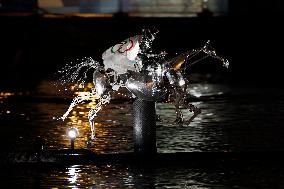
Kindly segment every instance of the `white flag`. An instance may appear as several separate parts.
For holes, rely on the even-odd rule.
[[[127,70],[137,71],[137,68],[135,67],[137,55],[138,55],[140,49],[139,46],[139,41],[141,37],[140,35],[136,35],[138,36],[131,37],[125,40],[120,43],[115,45],[108,49],[102,54],[102,58],[104,63],[105,69],[106,71],[109,67],[115,71],[119,74],[123,74],[127,72]]]

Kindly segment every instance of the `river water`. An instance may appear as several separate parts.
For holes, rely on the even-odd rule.
[[[284,131],[283,126],[284,116],[284,90],[270,88],[236,87],[213,84],[192,84],[189,90],[193,104],[202,109],[202,113],[189,125],[178,125],[173,123],[175,116],[173,104],[157,103],[157,112],[163,121],[157,123],[157,149],[159,153],[190,152],[246,152],[263,151],[267,153],[274,152],[282,152],[284,148]],[[0,174],[0,180],[5,183],[11,188],[273,188],[272,185],[280,186],[283,182],[284,177],[283,170],[278,168],[272,169],[256,167],[233,169],[225,169],[221,167],[213,169],[208,168],[170,167],[165,166],[153,168],[138,169],[124,165],[112,164],[114,165],[78,165],[53,167],[21,166],[13,165],[9,170],[3,169]],[[76,140],[75,148],[86,148],[87,135],[91,133],[88,124],[87,115],[90,108],[95,106],[95,102],[78,105],[71,113],[65,122],[59,121],[53,118],[62,115],[67,109],[75,93],[61,93],[48,81],[42,81],[34,91],[0,91],[0,122],[2,133],[1,142],[2,158],[7,158],[7,154],[17,154],[31,148],[35,137],[40,136],[46,141],[46,149],[68,149],[70,144],[65,132],[69,126],[76,126],[79,130],[79,136]],[[132,128],[132,101],[127,100],[115,100],[103,110],[95,121],[96,133],[96,138],[91,150],[97,153],[124,153],[133,151]],[[183,109],[185,117],[189,117],[191,113]],[[117,99],[122,98],[117,95]]]

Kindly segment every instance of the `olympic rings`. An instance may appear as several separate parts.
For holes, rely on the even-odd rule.
[[[118,53],[122,54],[126,52],[127,52],[133,48],[134,44],[133,40],[129,38],[130,39],[125,40],[121,42],[119,48],[116,50],[114,50],[114,47],[117,45],[115,45],[111,48],[111,52],[114,53],[118,52]],[[128,41],[131,43],[130,47],[125,49],[124,51],[120,50],[124,47],[124,45],[128,43]]]

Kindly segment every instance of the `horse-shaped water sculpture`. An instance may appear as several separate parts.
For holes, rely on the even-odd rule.
[[[78,80],[81,71],[84,67],[84,78],[89,70],[93,68],[93,82],[95,85],[87,95],[75,97],[65,114],[61,117],[64,121],[70,112],[77,104],[95,97],[99,95],[99,100],[95,107],[89,111],[88,117],[91,130],[91,139],[95,138],[94,120],[100,110],[110,102],[112,94],[117,91],[122,87],[126,88],[131,92],[133,97],[149,101],[157,101],[162,99],[168,94],[174,97],[174,102],[176,114],[176,122],[180,123],[184,122],[183,116],[179,107],[184,107],[193,113],[192,117],[185,121],[187,125],[202,111],[192,104],[186,103],[185,99],[187,92],[188,82],[184,75],[183,70],[191,66],[201,60],[192,61],[194,56],[203,55],[201,59],[212,57],[220,61],[227,68],[229,64],[227,60],[217,55],[215,51],[209,48],[209,41],[201,48],[188,51],[168,60],[165,57],[166,53],[162,52],[159,54],[153,54],[151,48],[152,43],[155,37],[158,32],[153,32],[145,28],[141,34],[131,37],[105,51],[102,56],[103,65],[91,58],[87,58],[87,60],[76,65],[63,69],[64,74],[73,70],[71,74],[64,78],[64,82],[74,81]]]

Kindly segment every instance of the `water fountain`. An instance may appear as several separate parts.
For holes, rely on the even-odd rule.
[[[214,49],[210,48],[209,41],[201,48],[188,51],[170,59],[166,59],[167,53],[163,52],[156,54],[152,52],[152,44],[158,32],[157,30],[143,29],[142,34],[131,37],[109,48],[102,54],[103,63],[99,63],[91,58],[87,58],[79,64],[65,66],[62,70],[58,71],[64,76],[60,79],[63,84],[70,82],[75,82],[84,83],[87,77],[89,70],[93,69],[93,82],[96,86],[83,96],[75,97],[68,109],[61,119],[65,120],[73,108],[78,104],[99,96],[99,100],[94,108],[90,110],[88,116],[91,129],[91,139],[95,141],[95,133],[94,120],[100,110],[110,102],[112,95],[121,88],[125,88],[132,93],[132,97],[136,99],[133,106],[134,151],[139,154],[156,154],[156,119],[155,102],[165,98],[167,93],[174,96],[174,100],[176,115],[176,123],[190,124],[197,115],[201,113],[201,110],[195,106],[186,102],[185,98],[188,82],[184,75],[185,70],[196,63],[208,57],[214,58],[220,61],[225,68],[229,66],[228,60],[217,55]],[[181,111],[180,106],[187,108],[193,115],[187,120],[184,119]],[[199,59],[193,59],[199,56]]]

